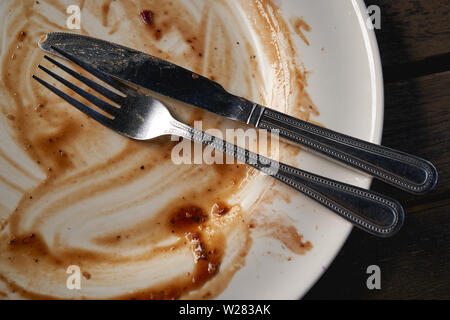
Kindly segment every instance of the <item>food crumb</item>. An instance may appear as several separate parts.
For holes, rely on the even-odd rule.
[[[87,279],[87,280],[91,279],[91,274],[87,272],[83,272],[83,277]]]
[[[34,107],[34,111],[39,112],[40,112],[43,107],[44,109],[44,105],[40,103]]]
[[[161,39],[162,35],[162,31],[159,29],[157,29],[154,33],[155,40],[157,40]]]
[[[212,212],[216,215],[218,216],[222,216],[229,212],[230,210],[231,209],[222,203],[215,203],[212,208]]]
[[[212,263],[208,263],[208,273],[211,274],[215,274],[217,270],[217,265]]]
[[[14,121],[15,120],[15,116],[11,114],[8,114],[7,117],[9,120]]]
[[[0,231],[3,231],[7,225],[8,223],[9,222],[5,219],[1,219],[0,222]]]
[[[23,41],[26,36],[26,32],[25,31],[21,31],[18,36],[19,41]]]
[[[153,25],[153,15],[154,15],[152,11],[148,10],[143,10],[140,15],[144,23],[148,25]]]

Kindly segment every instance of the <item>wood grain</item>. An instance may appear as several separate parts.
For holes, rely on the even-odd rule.
[[[383,145],[390,147],[428,159],[438,168],[439,180],[436,190],[429,194],[420,197],[408,194],[386,185],[377,181],[373,183],[373,189],[390,195],[400,200],[407,209],[430,202],[449,200],[450,189],[450,71],[388,84],[385,87],[385,116],[383,136]]]
[[[367,0],[366,5],[375,4],[380,6],[382,14],[382,29],[377,31],[385,78],[385,119],[383,141],[384,145],[426,158],[435,164],[440,175],[437,187],[432,193],[421,197],[410,195],[379,182],[374,182],[372,189],[398,199],[405,206],[406,220],[404,228],[392,239],[378,239],[354,229],[346,244],[326,273],[305,297],[305,299],[450,299],[450,203],[450,7],[450,1],[446,0]],[[366,285],[367,275],[366,270],[369,265],[378,265],[381,269],[381,290],[370,291]]]
[[[442,207],[437,207],[421,211],[421,214],[408,215],[407,221],[403,230],[396,237],[389,239],[379,239],[369,236],[358,230],[354,230],[345,246],[330,268],[304,299],[450,299],[450,281],[448,272],[450,257],[449,245],[450,239],[449,231],[450,225],[450,209],[448,204]],[[366,270],[369,265],[378,265],[381,270],[381,290],[368,290],[366,283],[368,276]]]
[[[388,84],[385,88],[386,100],[383,144],[407,152],[412,153],[430,160],[437,166],[440,176],[438,186],[432,193],[421,197],[410,195],[379,182],[374,183],[372,189],[396,198],[405,206],[406,214],[405,226],[398,235],[390,239],[377,239],[358,230],[353,231],[344,247],[330,268],[311,291],[306,295],[305,299],[450,299],[450,212],[450,72],[445,72]],[[367,276],[366,270],[369,265],[378,265],[381,269],[381,290],[369,291],[366,285]]]
[[[366,5],[378,5],[381,9],[382,20],[381,21],[381,29],[376,31],[380,49],[383,61],[386,67],[395,65],[421,61],[428,58],[447,54],[449,52],[450,40],[450,1],[446,0],[366,0]]]

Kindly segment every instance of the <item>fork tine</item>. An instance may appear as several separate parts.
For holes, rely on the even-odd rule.
[[[82,103],[63,92],[38,77],[34,75],[32,77],[36,80],[41,84],[66,101],[82,112],[89,116],[100,123],[112,129],[113,129],[113,120],[101,114]]]
[[[77,86],[64,79],[41,65],[37,66],[45,72],[55,79],[74,91],[78,94],[97,106],[106,112],[114,116],[118,115],[119,109],[109,104]]]
[[[67,67],[46,55],[43,57],[75,78],[79,80],[105,97],[118,104],[123,104],[124,98],[110,90],[99,84],[89,79]]]
[[[111,86],[116,89],[126,94],[131,88],[123,84],[117,80],[103,72],[86,63],[69,53],[53,46],[51,48],[69,60],[95,76],[99,79],[103,81]]]

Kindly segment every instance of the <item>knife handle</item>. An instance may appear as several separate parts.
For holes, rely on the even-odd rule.
[[[400,230],[404,222],[404,210],[400,203],[393,199],[377,193],[320,176],[298,169],[279,162],[279,168],[277,172],[271,176],[297,190],[318,202],[339,215],[357,227],[373,235],[383,238],[391,237]]]
[[[259,128],[269,130],[279,130],[279,135],[283,138],[304,146],[366,173],[376,178],[410,193],[417,194],[424,194],[430,191],[436,186],[438,175],[436,168],[428,161],[402,152],[368,142],[327,129],[270,109],[255,105],[253,117],[249,123]],[[260,115],[255,118],[255,114]]]
[[[177,135],[205,145],[251,166],[267,174],[316,201],[350,222],[357,227],[371,234],[384,238],[392,236],[402,227],[404,220],[404,211],[401,205],[395,200],[377,193],[330,179],[298,169],[265,157],[215,137],[177,121],[172,121],[173,128],[167,133]]]

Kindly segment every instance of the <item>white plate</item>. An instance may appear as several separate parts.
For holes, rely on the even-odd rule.
[[[298,37],[293,37],[295,48],[307,70],[311,71],[307,90],[320,111],[320,117],[313,119],[334,130],[376,143],[380,142],[382,129],[383,99],[383,86],[379,54],[374,34],[366,27],[367,15],[363,0],[334,1],[330,0],[277,0],[286,21],[293,17],[302,17],[313,29],[306,35],[310,42],[309,47]],[[276,219],[287,216],[291,225],[314,245],[306,255],[296,255],[289,251],[274,238],[254,235],[250,251],[246,257],[244,266],[236,273],[227,287],[217,298],[222,299],[296,299],[304,295],[323,273],[340,249],[351,230],[350,224],[307,198],[284,186],[277,185],[278,192],[289,197],[290,201],[278,199],[259,208]],[[66,229],[69,222],[75,225],[73,229],[67,228],[61,240],[76,248],[89,244],[90,237],[98,230],[115,229],[117,221],[104,214],[108,221],[86,223],[82,218],[89,219],[94,214],[100,214],[104,203],[121,203],[120,192],[97,196],[96,202],[73,203],[60,220],[54,220]],[[368,177],[305,152],[301,152],[298,159],[302,168],[337,180],[368,188],[370,181]],[[114,277],[111,286],[105,285],[99,289],[92,286],[84,294],[90,297],[98,293],[102,296],[124,288],[137,289],[153,276],[144,262],[141,267],[132,265]],[[68,293],[65,284],[66,275],[63,269],[58,269],[54,277],[48,279],[38,273],[31,280],[16,270],[8,274],[19,284],[46,293],[77,298],[77,293]],[[168,178],[162,176],[169,173],[176,177],[172,166],[168,166],[152,176],[140,179],[137,184],[124,191],[136,197],[144,190],[154,188],[151,178],[159,182]],[[23,146],[13,146],[7,135],[8,131],[2,131],[1,139],[11,144],[6,147],[13,157],[18,159],[41,179],[46,177],[23,152]],[[171,195],[165,194],[152,202],[131,208],[131,212],[118,212],[117,217],[148,218],[148,208],[162,207]],[[9,214],[6,209],[13,210],[22,195],[11,193],[7,186],[1,188],[0,202],[8,203],[0,207],[2,216]],[[99,37],[109,37],[108,32],[97,19],[90,19],[92,23],[86,27]],[[105,130],[101,144],[120,146],[125,140]],[[35,63],[40,63],[43,58],[33,51],[32,57],[23,68],[29,79]],[[65,15],[60,13],[48,16],[64,27]],[[57,290],[48,293],[47,279],[57,285]],[[53,243],[56,236],[49,231],[46,241]],[[239,81],[232,81],[235,93],[239,93]],[[35,215],[45,213],[45,199],[39,203],[43,209]],[[23,86],[31,92],[36,89],[24,81]],[[190,265],[179,263],[177,268],[189,270]],[[123,275],[132,277],[134,271],[136,275],[133,281],[127,281]],[[68,110],[68,105],[61,101],[60,110]],[[159,265],[160,274],[164,275],[167,267]],[[133,37],[130,38],[126,45],[133,46]],[[192,260],[190,255],[186,254],[180,258]],[[106,148],[102,151],[107,154],[114,151]],[[102,161],[102,155],[91,161]],[[264,189],[265,185],[260,185],[253,189]],[[167,46],[177,46],[168,41]],[[50,224],[46,230],[53,229]],[[72,2],[64,0],[68,5]],[[2,106],[7,107],[6,101]]]
[[[375,143],[381,143],[384,103],[382,71],[378,47],[374,32],[367,27],[368,16],[364,2],[360,0],[333,1],[327,0],[282,0],[278,2],[287,21],[290,16],[302,16],[311,27],[311,32],[307,34],[311,46],[307,46],[297,37],[298,54],[308,70],[312,71],[309,80],[308,91],[321,114],[318,120],[328,128]],[[289,205],[283,203],[281,207],[276,207],[277,211],[286,213],[296,221],[297,228],[314,246],[313,250],[303,256],[296,256],[288,262],[276,254],[284,254],[277,244],[266,239],[255,242],[245,267],[236,274],[228,288],[219,298],[226,299],[238,298],[249,299],[296,299],[303,296],[307,292],[326,270],[343,245],[352,228],[350,224],[303,196],[293,197]],[[337,180],[367,188],[371,182],[370,178],[302,151],[300,155],[302,168]],[[266,254],[269,246],[272,254]]]

